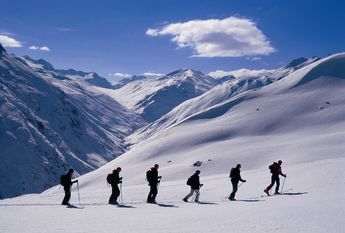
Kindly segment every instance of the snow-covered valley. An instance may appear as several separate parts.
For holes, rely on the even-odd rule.
[[[53,89],[63,89],[69,101],[77,106],[83,104],[83,121],[111,137],[121,145],[131,145],[130,149],[115,159],[94,170],[78,178],[81,204],[78,199],[77,188],[73,188],[71,204],[69,208],[60,205],[64,190],[57,185],[39,194],[31,194],[0,200],[0,232],[113,232],[314,232],[342,232],[345,226],[342,220],[345,213],[344,191],[345,141],[345,53],[340,53],[322,59],[306,60],[298,64],[298,68],[273,72],[276,76],[246,77],[231,79],[207,88],[195,96],[183,100],[181,104],[176,102],[170,106],[171,110],[147,125],[145,121],[131,110],[138,103],[149,102],[151,97],[161,101],[156,94],[161,93],[162,89],[152,90],[145,83],[143,88],[139,85],[143,80],[130,82],[117,90],[86,84],[80,78],[67,81],[55,79],[51,73],[31,76]],[[270,182],[269,164],[279,160],[283,161],[283,172],[288,174],[284,186],[284,194],[270,197],[263,196],[263,190]],[[121,174],[124,178],[122,204],[115,206],[107,204],[111,189],[106,184],[106,175],[119,166],[123,168]],[[148,188],[145,179],[145,172],[157,162],[160,166],[159,173],[163,176],[156,205],[146,203]],[[186,203],[181,200],[190,191],[185,180],[197,170],[201,170],[201,203]],[[231,190],[228,171],[238,163],[242,164],[242,177],[248,181],[241,186],[236,196],[238,201],[230,202],[226,197]],[[2,119],[13,119],[4,114],[10,112],[7,101],[2,101]],[[121,109],[118,122],[112,118],[112,108]],[[170,90],[160,78],[150,83],[159,83],[163,90]],[[88,129],[85,133],[99,139],[96,130],[91,133]],[[19,64],[15,66],[29,73],[34,72]],[[134,105],[126,108],[118,104],[126,102]],[[2,184],[11,184],[3,174]],[[89,139],[85,141],[85,147],[93,147]],[[33,91],[26,84],[23,93]],[[131,91],[130,97],[118,91]],[[55,99],[54,95],[52,90],[49,94],[50,99]],[[139,89],[138,94],[133,89],[136,84]],[[14,150],[9,150],[8,155],[16,154]],[[141,110],[146,109],[147,105],[140,105]],[[102,114],[101,121],[94,118]],[[47,120],[42,123],[47,125],[52,123]],[[98,151],[96,156],[103,155],[102,151]],[[1,130],[9,125],[3,123]],[[53,174],[59,176],[60,169]],[[70,166],[77,166],[72,163],[65,163]],[[34,116],[43,116],[35,112]],[[3,130],[4,135],[10,130]],[[143,90],[149,88],[151,93]],[[116,102],[119,95],[122,99]],[[197,161],[199,166],[193,166]]]

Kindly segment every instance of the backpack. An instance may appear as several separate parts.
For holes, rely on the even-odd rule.
[[[146,179],[149,183],[152,179],[152,171],[150,170],[149,169],[146,173]]]
[[[191,186],[192,184],[192,177],[189,177],[186,183],[187,185]]]
[[[230,172],[230,173],[229,177],[232,178],[236,177],[235,176],[235,170],[233,167]]]
[[[108,184],[112,184],[113,178],[113,174],[108,174],[106,178],[106,180]]]
[[[276,173],[277,169],[277,165],[275,162],[269,166],[270,172],[273,173],[271,174]]]
[[[65,175],[61,175],[60,178],[60,183],[62,186],[66,186],[67,184],[67,180],[66,173]]]

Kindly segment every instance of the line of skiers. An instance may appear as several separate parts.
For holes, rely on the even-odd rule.
[[[158,188],[162,177],[158,175],[159,164],[155,164],[151,169],[146,172],[146,179],[150,188],[149,193],[147,197],[147,203],[156,203],[156,197],[158,193]],[[109,200],[109,204],[118,204],[117,200],[120,195],[120,189],[118,185],[122,185],[122,177],[120,177],[121,168],[119,167],[112,171],[112,173],[107,175],[106,180],[110,184],[112,188],[112,192]],[[271,165],[269,167],[271,174],[271,184],[263,191],[268,195],[270,195],[269,190],[276,184],[275,194],[280,194],[279,192],[280,180],[279,176],[287,177],[285,173],[284,175],[281,168],[282,162],[280,159],[278,162],[275,162]],[[188,202],[188,199],[193,196],[194,192],[196,195],[194,202],[199,202],[200,188],[204,185],[200,183],[200,170],[198,170],[190,177],[189,177],[186,184],[191,187],[190,193],[181,200]],[[232,201],[236,201],[235,196],[239,186],[239,182],[247,182],[241,176],[241,164],[237,164],[237,166],[231,169],[229,177],[230,177],[232,185],[232,191],[228,198],[228,199]],[[64,186],[65,196],[63,200],[62,205],[69,205],[69,201],[71,196],[71,187],[74,183],[78,183],[78,180],[72,181],[73,169],[70,169],[66,174],[61,176],[60,181],[61,185]]]

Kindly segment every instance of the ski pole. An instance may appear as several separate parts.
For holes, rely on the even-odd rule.
[[[281,190],[281,194],[283,194],[283,190],[286,178],[287,177],[284,177],[283,184]]]
[[[122,195],[123,197],[122,192],[122,183],[120,183],[120,199],[122,204],[123,202]]]
[[[77,180],[77,189],[78,193],[79,205],[81,205],[80,199],[79,186],[79,182]]]

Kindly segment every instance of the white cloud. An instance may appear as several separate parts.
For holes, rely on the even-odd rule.
[[[40,48],[38,46],[32,45],[34,46],[30,46],[29,49],[32,50],[38,50]]]
[[[38,47],[40,46],[37,46],[33,45],[28,48],[31,50],[37,50],[46,51],[50,51],[50,49],[46,46]]]
[[[152,36],[158,36],[159,34],[159,30],[157,29],[153,29],[149,28],[146,32],[147,35]]]
[[[160,77],[164,76],[164,74],[151,72],[149,71],[150,72],[146,72],[141,75],[143,75],[149,77]]]
[[[50,51],[50,49],[46,46],[44,46],[40,48],[40,50],[45,51]]]
[[[22,43],[11,37],[6,35],[0,35],[0,43],[5,47],[12,47],[17,48],[22,47]]]
[[[270,42],[260,29],[258,29],[255,23],[251,19],[233,17],[222,19],[195,20],[179,23],[173,23],[160,28],[150,28],[146,31],[146,35],[155,37],[160,36],[169,35],[173,36],[171,41],[177,44],[178,48],[182,48],[189,47],[193,49],[195,57],[237,57],[246,56],[267,55],[275,51]]]
[[[111,73],[108,75],[112,77],[125,78],[129,78],[133,76],[133,75],[126,73],[116,72],[115,73]]]

